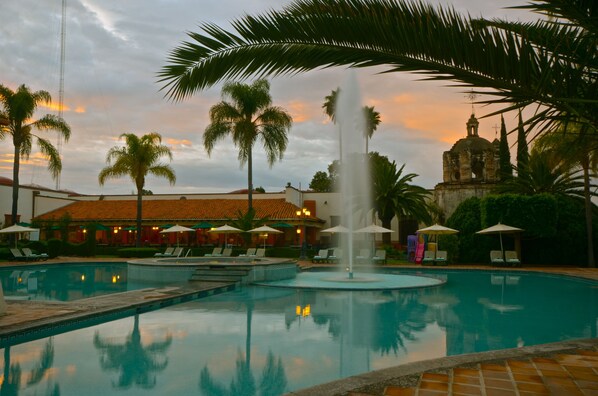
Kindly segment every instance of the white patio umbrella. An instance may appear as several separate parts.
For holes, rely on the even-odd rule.
[[[332,233],[347,233],[351,231],[347,228],[341,225],[337,225],[337,226],[330,228],[322,230],[319,232]]]
[[[520,228],[515,227],[506,225],[499,223],[495,225],[479,231],[475,234],[499,234],[500,240],[501,251],[504,259],[504,252],[502,234],[517,233],[525,231]]]
[[[424,228],[417,230],[416,232],[421,234],[434,235],[439,236],[437,235],[448,235],[458,233],[459,231],[454,229],[443,226],[438,224],[434,224],[434,225]],[[438,245],[436,251],[438,251]],[[438,237],[436,237],[436,242],[437,240]]]
[[[16,224],[11,226],[10,226],[0,230],[0,233],[28,233],[35,232],[39,231],[39,229],[21,226]],[[15,249],[17,246],[17,238],[15,238]]]
[[[394,232],[393,230],[389,229],[373,224],[368,226],[354,231],[356,233],[390,233]]]
[[[283,233],[282,231],[275,229],[271,227],[267,226],[263,226],[252,229],[246,232],[253,233],[261,233],[266,234],[266,237],[264,237],[264,250],[266,247],[266,238],[268,233]]]
[[[235,227],[230,226],[226,224],[224,225],[210,230],[207,232],[221,233],[225,234],[232,233],[239,233],[244,232],[244,231]],[[228,245],[226,242],[224,244]]]
[[[178,225],[176,225],[169,228],[160,231],[160,233],[177,233],[177,248],[179,245],[179,232],[188,232],[195,231],[194,229]]]

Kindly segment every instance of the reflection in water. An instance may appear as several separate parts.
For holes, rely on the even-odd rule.
[[[11,347],[4,348],[4,365],[2,382],[0,386],[0,396],[14,396],[18,395],[21,389],[21,378],[22,372],[20,364],[11,362]],[[50,336],[46,343],[39,359],[27,377],[26,385],[23,388],[23,390],[36,385],[40,383],[50,368],[52,368],[54,357],[54,351],[53,340]],[[47,394],[53,396],[59,396],[60,392],[58,384],[50,384],[48,390]]]
[[[244,287],[238,290],[145,313],[136,318],[132,332],[128,318],[55,336],[53,341],[45,340],[11,346],[4,350],[5,364],[1,395],[44,395],[58,383],[64,395],[102,396],[116,392],[121,396],[166,395],[278,395],[345,377],[410,362],[453,355],[575,339],[597,337],[598,299],[598,283],[518,272],[462,271],[435,269],[432,275],[445,277],[447,282],[439,287],[391,291],[320,291],[257,287]],[[140,320],[143,333],[152,335],[157,342],[141,344]],[[128,335],[126,341],[108,339],[110,333]],[[27,385],[40,379],[38,386]],[[101,358],[89,360],[99,352]]]
[[[143,388],[153,388],[156,384],[156,377],[151,373],[163,371],[168,366],[168,358],[160,356],[167,351],[171,344],[172,338],[170,334],[167,335],[164,341],[152,343],[146,346],[142,346],[139,325],[139,316],[135,314],[134,321],[134,328],[124,344],[114,344],[101,339],[98,332],[95,333],[93,342],[95,347],[101,351],[100,363],[103,370],[110,371],[120,371],[119,381],[112,385],[118,388],[130,388],[133,384]]]

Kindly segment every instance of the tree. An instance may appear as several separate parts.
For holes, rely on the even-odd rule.
[[[525,172],[527,165],[529,161],[529,156],[528,147],[525,130],[522,118],[521,111],[519,113],[518,131],[517,138],[517,164],[518,174],[521,174],[518,172]]]
[[[510,150],[508,142],[507,132],[506,127],[503,116],[501,114],[501,130],[500,137],[499,154],[501,182],[507,180],[513,177],[513,168],[511,162]]]
[[[98,177],[99,184],[103,186],[107,179],[129,176],[135,184],[137,191],[136,244],[137,248],[141,246],[142,214],[142,199],[147,175],[150,174],[159,177],[163,177],[167,179],[171,185],[175,185],[176,179],[175,173],[170,165],[159,162],[162,156],[166,156],[172,161],[172,151],[166,146],[161,144],[162,138],[160,134],[154,132],[139,137],[132,133],[125,133],[119,136],[125,139],[125,147],[116,146],[110,149],[107,154],[106,159],[108,166],[102,169]]]
[[[592,201],[592,189],[591,177],[598,172],[598,155],[596,151],[596,143],[595,139],[591,139],[588,135],[579,133],[580,125],[573,123],[562,125],[561,130],[553,133],[544,135],[536,142],[536,146],[541,149],[552,152],[565,163],[573,167],[577,167],[581,168],[583,176],[583,189],[585,213],[588,263],[588,267],[595,268],[595,263],[593,237],[593,216],[592,212],[594,208]]]
[[[335,90],[331,91],[331,94],[325,97],[325,101],[322,107],[324,109],[324,113],[329,117],[332,122],[336,125],[336,106],[340,91],[340,87]],[[339,140],[339,159],[342,163],[342,132],[340,128],[338,128]]]
[[[392,219],[396,216],[400,219],[406,217],[412,217],[420,221],[426,222],[430,222],[431,218],[426,200],[430,193],[422,187],[411,184],[417,174],[410,173],[403,175],[404,164],[398,170],[395,161],[390,162],[387,157],[382,156],[375,152],[371,152],[370,156],[373,187],[373,200],[374,210],[381,221],[383,227],[390,228]],[[383,244],[390,244],[390,234],[383,234]]]
[[[292,125],[292,119],[289,113],[279,107],[272,106],[272,99],[269,92],[271,86],[267,80],[261,79],[250,85],[236,82],[230,82],[225,84],[222,89],[223,100],[210,108],[210,123],[204,131],[204,146],[210,156],[217,142],[230,134],[235,145],[239,150],[238,158],[242,167],[247,162],[248,174],[248,212],[252,209],[253,182],[252,177],[252,149],[256,141],[260,139],[266,152],[268,162],[271,168],[276,159],[282,160],[283,155],[287,147],[288,141],[287,133]],[[226,99],[232,101],[227,103]]]
[[[373,134],[377,129],[378,126],[381,122],[380,113],[376,111],[373,106],[369,107],[368,105],[363,107],[365,122],[365,128],[364,132],[365,140],[365,152],[367,155],[369,151],[368,144],[369,140],[373,135]]]
[[[332,192],[332,183],[330,178],[326,172],[321,171],[317,171],[314,175],[309,185],[310,189],[316,192]]]
[[[66,143],[70,137],[71,129],[62,118],[47,114],[36,120],[32,120],[39,104],[51,102],[51,95],[46,91],[41,90],[33,92],[25,85],[19,86],[16,92],[0,84],[0,101],[2,105],[0,109],[0,141],[7,136],[11,136],[14,147],[13,171],[11,223],[16,225],[18,216],[19,178],[20,162],[21,158],[28,159],[32,149],[32,143],[35,139],[41,153],[48,161],[48,168],[53,178],[57,178],[62,169],[60,154],[54,145],[47,139],[34,134],[34,130],[45,131],[55,131],[59,133]]]
[[[254,75],[290,75],[322,68],[341,66],[361,67],[386,66],[388,72],[405,72],[425,74],[429,79],[454,81],[478,94],[489,95],[482,103],[497,103],[503,106],[501,112],[522,108],[532,104],[539,105],[538,110],[525,122],[531,126],[540,125],[545,130],[552,130],[565,120],[574,118],[588,127],[587,132],[595,134],[598,123],[598,59],[595,55],[598,37],[598,2],[585,0],[533,0],[520,7],[542,15],[536,22],[514,22],[502,20],[488,20],[461,15],[449,8],[404,0],[380,0],[370,1],[346,0],[297,0],[280,10],[270,10],[262,15],[246,15],[232,22],[233,29],[228,31],[211,23],[201,24],[201,32],[189,32],[189,39],[170,52],[168,63],[158,74],[168,97],[179,100],[228,78],[244,78]]]

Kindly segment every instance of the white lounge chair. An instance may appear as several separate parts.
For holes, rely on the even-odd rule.
[[[446,265],[448,254],[447,256],[447,251],[442,251],[440,250],[436,252],[435,264],[440,265]]]
[[[490,259],[492,264],[499,265],[504,265],[505,263],[502,253],[502,251],[495,250],[491,250],[493,251],[490,251]]]
[[[204,253],[204,257],[214,257],[221,256],[222,252],[222,248],[220,247],[215,247],[212,252],[213,253],[205,254]]]
[[[319,253],[312,258],[312,262],[315,263],[325,262],[328,260],[328,256],[329,252],[328,249],[323,249],[319,250]]]
[[[425,252],[424,250],[424,255],[422,259],[422,264],[433,264],[435,260],[436,255],[434,254],[437,252],[430,250],[426,250]]]
[[[507,264],[514,266],[519,266],[521,263],[517,255],[517,251],[505,251],[505,260]]]
[[[328,256],[328,261],[331,263],[337,263],[341,261],[343,257],[343,253],[342,249],[336,248],[334,250],[333,248],[332,254]]]
[[[219,256],[224,257],[230,257],[232,254],[232,248],[224,248],[221,255]]]
[[[169,247],[162,253],[157,253],[153,256],[156,257],[171,257],[174,251],[174,247]]]
[[[248,248],[246,253],[244,254],[240,254],[239,257],[246,257],[255,256],[256,254],[256,248]]]
[[[38,260],[46,260],[50,257],[45,253],[37,254],[33,252],[30,248],[22,248],[23,253],[27,259]]]
[[[263,248],[258,248],[256,251],[255,257],[261,258],[265,257],[265,249]]]
[[[11,248],[10,250],[12,254],[17,261],[21,261],[30,260],[32,259],[26,257],[18,248]]]
[[[360,249],[360,252],[358,256],[356,256],[356,262],[364,263],[369,261],[371,258],[371,253],[370,249]]]
[[[372,258],[372,260],[374,264],[378,263],[382,264],[386,264],[386,250],[382,249],[378,249],[380,250],[376,250],[375,254]]]
[[[175,248],[171,256],[165,256],[168,257],[179,257],[183,254],[184,250],[184,248],[182,247],[179,247]]]

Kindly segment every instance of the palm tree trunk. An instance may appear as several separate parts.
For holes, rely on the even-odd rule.
[[[382,235],[383,245],[391,245],[391,233],[383,233]],[[382,227],[389,229],[391,229],[391,226],[392,218],[388,219],[382,219]]]
[[[582,165],[584,177],[584,187],[585,209],[587,239],[588,267],[595,268],[595,263],[593,241],[593,235],[592,206],[590,188],[589,165],[585,163]]]
[[[141,235],[142,213],[142,188],[138,187],[137,198],[137,208],[136,229],[136,247],[141,247]]]
[[[248,213],[252,211],[252,194],[253,190],[252,175],[252,151],[250,148],[248,155]]]
[[[11,217],[12,225],[16,224],[18,220],[18,209],[19,183],[20,156],[20,144],[15,143],[14,148],[13,178],[12,193],[12,204]],[[14,237],[16,238],[16,233]]]

